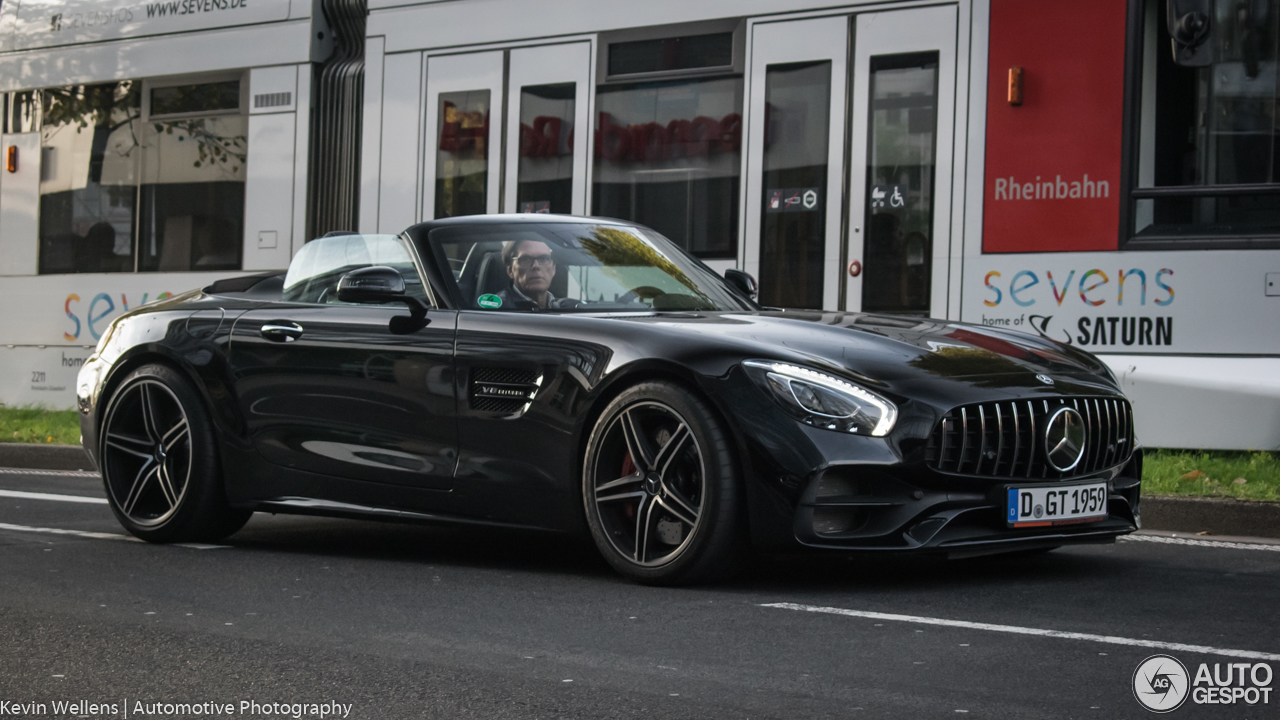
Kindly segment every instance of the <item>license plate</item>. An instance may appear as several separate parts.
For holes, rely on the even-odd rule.
[[[1010,487],[1007,491],[1007,524],[1012,527],[1026,527],[1047,526],[1091,521],[1105,518],[1107,514],[1107,482],[1065,486]]]

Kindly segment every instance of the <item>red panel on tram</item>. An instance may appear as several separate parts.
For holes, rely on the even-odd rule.
[[[984,208],[983,250],[987,253],[1116,250],[1118,246],[1126,0],[1075,0],[1071,2],[1028,2],[1024,0],[991,0]],[[1016,98],[1012,68],[1021,68],[1021,98]]]

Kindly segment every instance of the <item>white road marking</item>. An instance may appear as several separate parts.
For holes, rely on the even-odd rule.
[[[0,523],[0,530],[9,530],[23,532],[29,532],[83,537],[95,539],[122,540],[140,542],[144,541],[132,536],[122,534],[85,531],[56,528],[49,528],[17,525],[5,523]]]
[[[1127,535],[1117,539],[1124,541],[1147,542],[1178,545],[1232,549],[1239,550],[1255,550],[1280,552],[1280,544],[1250,543],[1204,540],[1187,538],[1147,535]]]
[[[17,468],[0,468],[0,474],[34,475],[43,476],[91,477],[95,478],[100,477],[99,473],[93,471],[71,470],[48,470]]]
[[[8,490],[0,490],[0,497],[6,497],[22,499],[43,500],[77,503],[100,504],[108,504],[107,499],[103,498],[31,492]]]
[[[1089,641],[1110,644],[1232,657],[1257,660],[1280,661],[1280,654],[1223,648],[1091,634],[956,620],[864,611],[789,603],[771,603],[760,605],[763,607],[893,621],[1025,635]]]
[[[64,529],[17,525],[5,523],[0,523],[0,530],[6,530],[71,536],[95,539],[120,540],[135,542],[146,542],[131,535]],[[200,550],[219,549],[227,548],[232,546],[195,543],[175,543],[171,546]]]

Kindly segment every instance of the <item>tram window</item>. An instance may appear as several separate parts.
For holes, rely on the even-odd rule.
[[[137,187],[141,153],[140,82],[122,82],[48,89],[42,93],[40,206],[39,213],[39,265],[39,273],[133,272]]]
[[[609,43],[608,48],[608,76],[723,67],[733,66],[734,33],[724,32],[680,37],[672,37]]]
[[[3,105],[3,116],[0,120],[0,131],[6,134],[35,132],[40,129],[40,103],[41,93],[37,91],[20,92],[0,94],[1,101]]]
[[[701,258],[736,258],[741,162],[743,81],[740,76],[598,86],[597,90],[592,214],[625,219],[648,225]]]
[[[867,200],[862,309],[868,312],[928,313],[930,306],[930,287],[932,258],[933,198],[935,162],[938,52],[872,56],[869,69],[871,100],[866,174],[869,196]]]
[[[1168,30],[1167,7],[1165,0],[1147,0],[1143,35],[1130,40],[1142,48],[1142,97],[1139,121],[1137,180],[1131,197],[1132,247],[1223,247],[1224,243],[1244,247],[1276,246],[1280,228],[1280,94],[1276,81],[1280,52],[1280,0],[1214,0],[1208,40],[1210,65],[1190,68],[1175,62]]]
[[[569,214],[572,210],[573,149],[576,83],[521,87],[520,133],[517,187],[517,211],[524,212]]]
[[[238,109],[238,82],[183,86],[179,92],[151,96],[153,111],[158,99],[175,113],[142,119],[142,81],[122,82],[48,89],[41,92],[41,165],[38,269],[41,274],[153,271],[208,271],[240,269],[242,262],[247,145],[247,116],[226,112],[233,85]]]
[[[211,114],[221,112],[237,112],[240,107],[240,82],[236,80],[218,82],[158,87],[152,87],[150,91],[150,102],[149,117],[201,114]]]
[[[490,91],[485,90],[440,93],[436,158],[435,218],[482,214],[486,212],[488,163],[487,142],[489,135],[490,111]]]
[[[179,120],[148,122],[142,127],[141,214],[139,225],[139,271],[205,271],[238,269],[241,265],[247,149],[248,117],[243,115],[189,117]]]
[[[772,306],[818,309],[822,307],[826,207],[822,199],[827,197],[828,148],[832,65],[830,61],[768,65],[765,80],[766,123],[762,172],[765,197],[762,207],[760,302]]]

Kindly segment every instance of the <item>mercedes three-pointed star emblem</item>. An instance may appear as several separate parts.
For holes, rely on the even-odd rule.
[[[1066,472],[1076,467],[1085,452],[1086,434],[1084,421],[1079,412],[1069,407],[1061,407],[1051,415],[1045,429],[1045,450],[1048,463],[1058,471]]]

